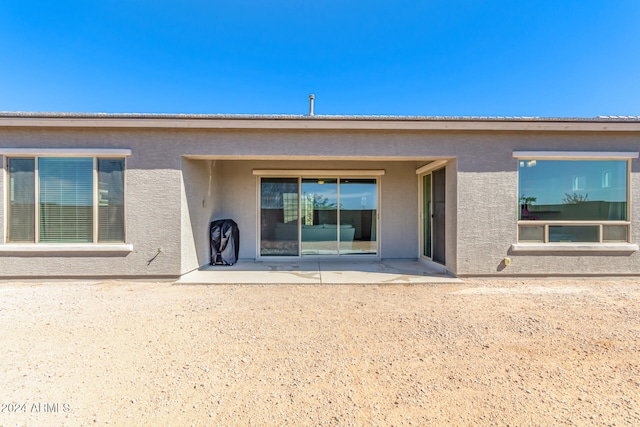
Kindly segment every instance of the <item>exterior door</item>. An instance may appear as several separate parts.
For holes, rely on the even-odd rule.
[[[432,178],[431,174],[427,174],[422,177],[422,197],[422,219],[423,217],[422,230],[423,235],[422,238],[423,246],[422,251],[422,255],[427,258],[432,258]]]
[[[445,265],[445,195],[446,191],[445,178],[445,168],[432,172],[432,203],[433,207],[432,214],[432,260]]]
[[[260,256],[299,256],[299,185],[298,178],[279,178],[266,177],[261,179],[260,188]]]
[[[260,182],[260,256],[337,256],[374,255],[378,253],[377,225],[378,189],[377,178],[328,176],[330,177],[261,177]]]
[[[338,226],[339,222],[338,199],[338,180],[334,178],[302,178],[301,197],[301,217],[302,221],[301,232],[301,255],[338,255]]]
[[[443,168],[427,174],[422,177],[422,247],[422,256],[429,258],[434,261],[443,264],[445,263],[445,169]]]

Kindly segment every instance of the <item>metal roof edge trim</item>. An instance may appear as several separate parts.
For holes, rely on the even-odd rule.
[[[291,115],[236,115],[214,114],[149,114],[127,113],[123,114],[103,113],[44,113],[0,112],[0,127],[61,127],[156,128],[227,129],[305,129],[418,130],[450,130],[505,131],[527,130],[536,131],[640,131],[640,116],[624,116],[587,118],[496,117],[452,116],[339,116],[321,115],[313,116]]]

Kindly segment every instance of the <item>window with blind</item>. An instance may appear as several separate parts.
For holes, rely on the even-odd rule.
[[[8,226],[8,241],[18,243],[124,243],[124,158],[66,157],[33,157],[31,158],[8,158],[9,181]]]

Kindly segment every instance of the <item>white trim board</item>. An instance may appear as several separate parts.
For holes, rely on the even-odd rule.
[[[595,243],[591,244],[587,243],[520,243],[511,245],[511,250],[515,252],[584,252],[588,251],[593,252],[635,252],[639,250],[639,245],[626,243]]]
[[[133,252],[133,244],[109,244],[105,243],[95,244],[91,243],[83,244],[53,244],[42,243],[34,244],[30,243],[24,244],[9,243],[0,245],[0,252],[5,253],[54,253],[77,252],[99,253],[112,252]]]
[[[385,175],[385,170],[301,170],[279,169],[253,169],[253,175],[268,177],[296,177],[300,176],[305,177],[309,176],[314,177],[326,177],[330,176],[353,177],[364,177],[381,176]]]
[[[637,158],[639,157],[639,152],[628,152],[586,151],[514,151],[512,156],[515,158],[525,160],[560,160],[564,159],[571,160],[601,160],[605,159],[618,160],[625,160]]]
[[[448,160],[437,160],[432,162],[417,169],[416,170],[416,174],[420,175],[423,174],[430,172],[445,166],[447,164]]]
[[[133,153],[131,149],[108,149],[98,148],[94,149],[90,148],[79,148],[75,149],[63,148],[0,148],[0,155],[11,156],[54,156],[77,157],[88,156],[94,157],[107,156],[113,156],[120,157],[129,156]]]

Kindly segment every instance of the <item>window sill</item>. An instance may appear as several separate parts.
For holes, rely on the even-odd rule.
[[[133,245],[129,244],[67,244],[63,243],[57,244],[30,244],[8,244],[0,245],[0,253],[14,253],[18,254],[23,253],[27,253],[31,254],[36,253],[121,253],[133,251]]]
[[[594,252],[635,252],[640,250],[639,244],[621,243],[521,243],[519,244],[513,244],[510,249],[515,252]]]

